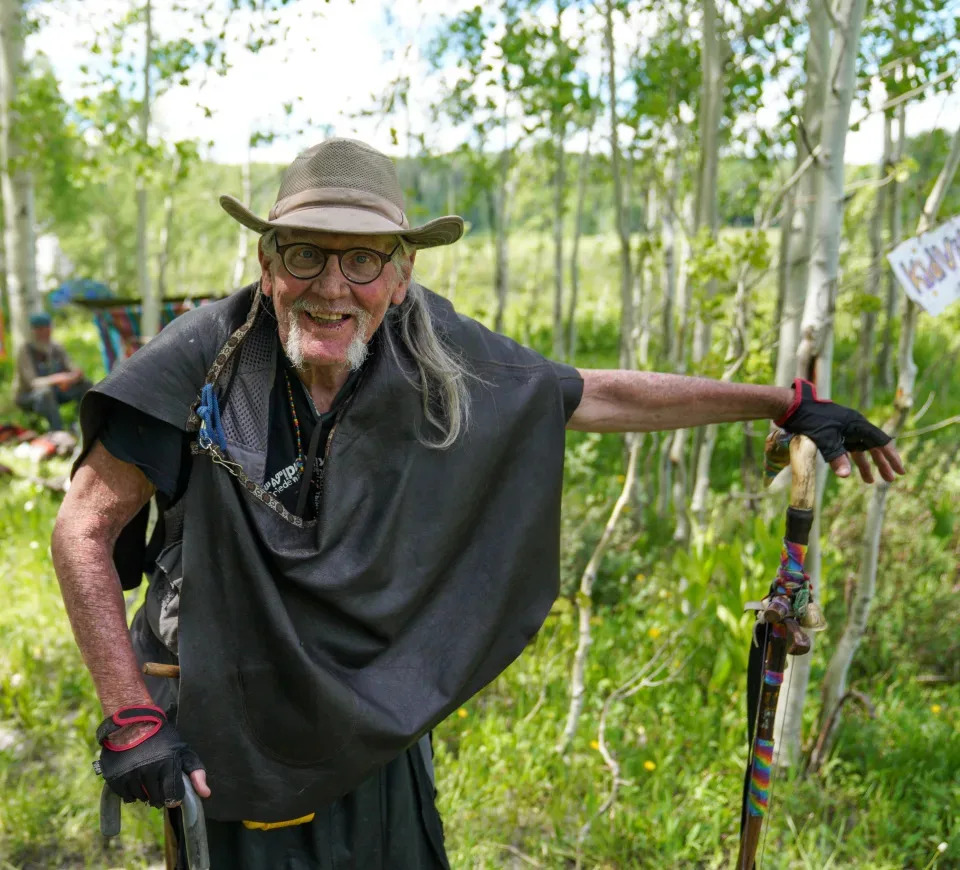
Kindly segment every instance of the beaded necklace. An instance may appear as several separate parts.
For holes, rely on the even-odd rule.
[[[305,464],[305,458],[303,454],[300,425],[295,406],[292,388],[288,372],[284,370],[288,398],[292,416],[297,450],[297,456],[295,462],[295,466],[300,474],[303,475]]]

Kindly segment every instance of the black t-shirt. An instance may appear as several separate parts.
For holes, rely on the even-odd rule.
[[[303,470],[310,454],[311,442],[316,441],[314,461],[308,493],[302,514],[305,519],[315,519],[321,488],[326,446],[338,415],[358,384],[362,371],[352,372],[337,394],[329,410],[321,413],[317,411],[307,389],[285,356],[281,355],[282,364],[278,368],[270,399],[270,422],[265,478],[261,486],[279,500],[289,512],[296,515],[303,479]]]
[[[306,389],[286,357],[281,352],[270,399],[270,416],[266,470],[263,487],[274,494],[289,512],[296,513],[302,482],[301,468],[308,455],[311,440],[319,424],[320,430],[311,482],[302,516],[308,520],[316,517],[321,488],[325,447],[338,414],[359,383],[362,370],[352,373],[337,395],[329,411],[318,414]],[[129,406],[117,403],[110,409],[98,438],[114,457],[137,466],[157,489],[161,509],[179,498],[186,488],[190,459],[188,435],[176,427]],[[571,367],[555,364],[562,391],[566,420],[570,418],[580,402],[583,386],[582,380]],[[300,450],[296,438],[297,423],[300,431]]]

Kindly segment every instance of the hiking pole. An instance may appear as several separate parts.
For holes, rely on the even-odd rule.
[[[185,852],[187,857],[187,866],[184,870],[211,870],[204,813],[201,803],[187,775],[182,773],[185,793],[180,808]],[[100,832],[105,837],[109,838],[119,835],[121,826],[121,798],[105,783],[101,791],[100,804]]]
[[[810,652],[811,642],[807,633],[825,630],[826,623],[818,605],[814,602],[812,584],[804,566],[814,516],[817,448],[812,440],[802,434],[786,438],[784,433],[776,429],[766,440],[765,461],[769,476],[789,461],[792,477],[780,565],[767,597],[761,602],[748,604],[747,609],[759,611],[750,653],[748,676],[748,716],[749,754],[744,784],[741,813],[741,839],[735,870],[753,870],[764,822],[769,812],[771,772],[774,765],[774,737],[777,707],[788,655],[804,655]]]

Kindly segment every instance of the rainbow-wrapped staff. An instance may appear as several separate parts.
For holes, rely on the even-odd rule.
[[[818,631],[826,627],[821,611],[813,599],[811,581],[803,568],[812,524],[815,492],[816,445],[804,436],[785,437],[779,430],[768,436],[765,463],[770,480],[772,470],[784,465],[788,454],[792,473],[791,493],[780,565],[767,597],[757,605],[747,605],[759,611],[748,672],[748,723],[750,751],[745,779],[742,809],[740,846],[736,870],[753,870],[760,833],[769,802],[771,772],[774,756],[774,723],[787,655],[801,655],[810,652],[810,640],[805,631]]]

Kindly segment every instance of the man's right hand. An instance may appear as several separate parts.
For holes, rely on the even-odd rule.
[[[72,386],[80,380],[82,374],[78,375],[77,371],[67,371],[54,373],[38,380],[47,385],[55,387],[64,390]]]
[[[203,767],[197,755],[182,740],[161,709],[153,706],[122,707],[102,722],[97,731],[97,739],[102,747],[100,758],[94,766],[110,786],[125,802],[144,801],[155,807],[178,806],[184,796],[182,773],[188,773],[199,797],[210,797]]]

